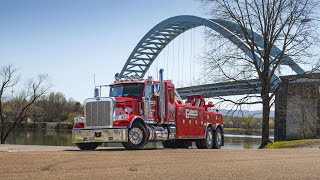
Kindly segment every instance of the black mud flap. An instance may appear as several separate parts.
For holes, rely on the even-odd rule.
[[[224,146],[224,135],[222,135],[222,146]]]

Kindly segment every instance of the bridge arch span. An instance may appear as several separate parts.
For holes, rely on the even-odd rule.
[[[219,33],[236,45],[240,49],[249,57],[253,60],[253,55],[248,46],[245,42],[244,37],[239,25],[231,22],[219,19],[213,19],[209,20],[201,17],[186,15],[182,15],[169,18],[161,22],[152,28],[140,41],[130,55],[120,73],[120,77],[133,76],[143,78],[146,73],[156,58],[160,53],[171,41],[184,32],[196,27],[202,26],[206,26]],[[298,66],[290,57],[286,56],[284,61],[282,61],[282,65],[286,65],[290,66],[292,70],[299,74],[304,73],[303,69]],[[263,48],[263,37],[254,32],[252,33],[256,40],[256,46]],[[275,45],[272,50],[271,54],[274,58],[280,51]],[[260,58],[256,58],[261,69],[263,68],[263,62]],[[280,80],[275,74],[272,78],[273,82],[277,82]],[[257,53],[255,57],[259,57]]]

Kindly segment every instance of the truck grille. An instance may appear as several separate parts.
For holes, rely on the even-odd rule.
[[[86,127],[112,127],[113,123],[113,104],[112,99],[107,99],[109,100],[98,100],[100,101],[94,100],[88,100],[85,104],[85,111]]]

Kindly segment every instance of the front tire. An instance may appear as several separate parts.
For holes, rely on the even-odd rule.
[[[84,150],[95,150],[99,145],[99,143],[76,143],[76,145],[79,149]]]
[[[140,123],[134,123],[130,129],[129,128],[128,137],[128,142],[122,143],[123,146],[128,150],[138,150],[142,149],[145,145],[147,141],[147,132],[145,127]]]

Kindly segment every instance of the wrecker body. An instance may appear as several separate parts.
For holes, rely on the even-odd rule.
[[[73,143],[83,150],[93,150],[103,143],[122,143],[125,148],[131,150],[141,149],[149,142],[162,141],[163,148],[189,148],[194,141],[198,149],[209,149],[214,148],[219,149],[224,143],[223,126],[223,122],[221,113],[214,111],[209,111],[215,106],[210,102],[206,103],[202,95],[195,94],[187,96],[187,100],[183,102],[176,90],[174,84],[168,80],[163,80],[163,70],[160,70],[160,81],[154,81],[152,77],[145,79],[137,79],[133,78],[123,79],[116,79],[113,84],[109,85],[110,89],[109,97],[101,97],[101,87],[95,89],[95,97],[85,100],[85,110],[84,117],[76,117],[72,134]]]

